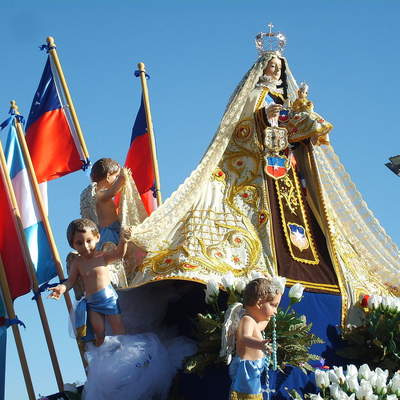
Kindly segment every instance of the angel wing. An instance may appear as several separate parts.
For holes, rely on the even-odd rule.
[[[87,218],[98,224],[98,219],[96,209],[96,186],[97,184],[93,182],[89,185],[81,192],[80,199],[80,210],[82,218]]]
[[[127,282],[124,265],[124,261],[121,260],[108,265],[109,274],[112,285],[117,289],[122,289],[128,287]],[[102,247],[101,250],[106,252],[110,251],[116,247],[115,243],[109,242],[105,242]]]
[[[239,326],[240,320],[243,316],[245,311],[242,303],[237,302],[228,307],[225,313],[225,317],[223,327],[222,326],[221,342],[220,357],[224,358],[229,366],[232,356],[235,352],[236,340],[236,333]]]

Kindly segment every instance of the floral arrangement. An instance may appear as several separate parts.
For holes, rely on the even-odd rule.
[[[338,354],[352,360],[359,360],[366,362],[374,368],[379,367],[388,370],[393,373],[400,368],[400,298],[390,297],[385,297],[374,295],[369,296],[365,294],[360,301],[360,305],[363,311],[362,322],[359,326],[347,326],[342,333],[343,338],[346,342],[346,347],[336,351]]]
[[[242,293],[248,281],[264,276],[254,271],[248,280],[235,278],[231,272],[223,277],[221,282],[226,291],[221,292],[217,281],[213,280],[209,281],[205,290],[205,300],[209,307],[209,312],[204,314],[198,314],[196,322],[196,333],[198,344],[198,353],[186,359],[184,368],[185,372],[202,374],[208,366],[225,363],[224,359],[219,355],[221,346],[221,333],[224,322],[225,312],[229,306],[237,302],[242,302]],[[319,338],[311,333],[312,324],[307,324],[305,316],[296,314],[292,308],[293,304],[301,301],[304,288],[301,284],[296,284],[289,291],[291,303],[285,311],[279,308],[276,316],[277,352],[278,368],[283,369],[287,363],[304,369],[313,370],[308,362],[312,360],[318,360],[319,356],[308,353],[311,345],[324,342]],[[269,324],[265,332],[268,337],[272,337],[272,324]]]
[[[315,374],[316,384],[320,391],[318,394],[306,394],[304,398],[312,400],[394,400],[400,399],[400,372],[396,372],[389,381],[389,371],[378,368],[372,371],[367,364],[363,364],[359,369],[353,365],[348,365],[345,373],[342,367],[334,367],[328,371],[316,369]],[[290,394],[293,399],[299,400],[304,399],[296,391],[292,390]]]

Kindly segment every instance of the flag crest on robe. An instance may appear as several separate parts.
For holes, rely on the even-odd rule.
[[[46,182],[50,180],[55,179],[67,174],[81,169],[87,161],[80,143],[79,138],[73,123],[69,108],[66,104],[63,92],[56,69],[51,58],[48,57],[39,85],[34,97],[26,126],[26,139],[29,150],[36,175],[39,183]]]
[[[148,130],[144,105],[142,95],[141,103],[132,131],[130,146],[125,162],[125,166],[131,170],[133,178],[148,214],[151,214],[157,207],[157,203],[155,193],[155,173],[153,163],[150,136]]]
[[[46,282],[56,276],[56,270],[50,246],[45,231],[42,219],[32,190],[22,152],[17,136],[15,126],[11,122],[8,134],[5,150],[5,155],[12,184],[18,205],[25,237],[33,264],[35,268],[37,277],[39,284]],[[40,186],[44,203],[47,203],[46,183],[42,183]]]

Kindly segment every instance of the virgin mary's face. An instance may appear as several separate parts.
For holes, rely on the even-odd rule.
[[[279,58],[275,58],[270,59],[266,67],[263,72],[264,72],[264,75],[268,76],[274,79],[275,80],[279,80],[281,76],[282,62]]]

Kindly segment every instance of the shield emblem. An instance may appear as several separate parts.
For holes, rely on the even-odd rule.
[[[287,223],[290,233],[290,239],[293,244],[294,245],[302,251],[308,248],[309,246],[309,242],[306,236],[305,229],[303,226],[293,223]]]
[[[290,166],[289,160],[284,156],[269,156],[265,157],[265,159],[266,164],[264,170],[266,174],[274,179],[279,179],[285,176]]]
[[[284,109],[282,109],[279,114],[279,121],[282,122],[287,122],[289,119],[289,114],[288,110]]]

